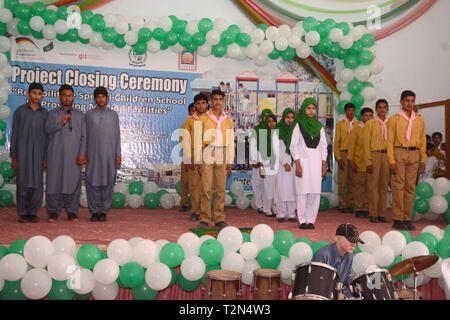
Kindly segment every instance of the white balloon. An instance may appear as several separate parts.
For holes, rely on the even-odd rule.
[[[365,66],[358,66],[355,70],[355,76],[358,80],[363,82],[368,80],[371,74],[370,71],[369,67]]]
[[[129,244],[133,247],[131,248],[135,248],[140,242],[144,241],[144,238],[140,237],[134,237],[127,241],[129,242]]]
[[[198,54],[202,57],[206,57],[210,55],[212,49],[210,45],[206,44],[202,45],[203,46],[198,47]]]
[[[366,272],[369,267],[371,267],[376,266],[376,262],[375,257],[371,254],[367,252],[360,252],[354,256],[353,259],[352,269],[355,274],[360,274],[358,273]]]
[[[119,34],[125,34],[128,30],[129,32],[129,26],[127,22],[125,21],[118,21],[114,26],[114,30]]]
[[[249,35],[250,35],[253,29],[253,27],[251,25],[247,24],[245,26],[244,24],[241,28],[241,33],[245,33]]]
[[[254,59],[259,56],[260,52],[260,49],[258,45],[254,43],[250,43],[244,50],[248,58],[249,57],[250,59]]]
[[[160,199],[160,204],[162,208],[166,209],[170,209],[174,207],[175,205],[175,199],[172,194],[166,193],[167,194],[163,194]]]
[[[332,28],[329,34],[329,39],[333,42],[337,42],[341,41],[344,35],[342,30],[338,28]]]
[[[127,31],[124,36],[124,40],[127,45],[131,46],[137,43],[138,39],[138,34],[136,30],[129,30],[131,31]]]
[[[253,197],[251,201],[251,205],[252,209],[257,210],[258,208],[257,204],[256,203],[256,197]]]
[[[43,236],[38,235],[31,238],[26,242],[23,251],[25,259],[29,264],[36,268],[44,268],[46,267],[50,257],[53,255],[54,250],[52,242],[47,238]]]
[[[256,259],[258,253],[258,249],[256,245],[252,242],[246,242],[242,244],[240,248],[240,253],[243,258],[247,261],[253,260]]]
[[[278,27],[278,36],[281,37],[289,38],[290,37],[292,33],[291,29],[287,24],[283,24]]]
[[[135,17],[134,17],[130,23],[130,25],[131,29],[136,31],[137,32],[142,28],[145,26],[145,19],[143,17],[139,16]]]
[[[291,36],[294,35],[299,36],[297,37],[301,38],[305,35],[305,31],[304,31],[303,27],[299,27],[295,26],[294,27],[291,31]]]
[[[138,194],[132,194],[131,196],[130,194],[128,201],[129,199],[129,206],[132,208],[136,209],[141,207],[142,205],[142,197]]]
[[[53,255],[48,261],[48,274],[53,278],[58,281],[64,281],[68,279],[72,273],[73,269],[76,265],[75,259],[70,255],[66,253],[60,253],[62,254]]]
[[[424,274],[431,278],[440,278],[442,275],[441,265],[443,261],[443,260],[440,256],[439,259],[435,264],[424,270],[423,269]]]
[[[53,25],[49,25],[47,24],[43,27],[42,31],[44,38],[48,40],[54,40],[56,37],[56,31]]]
[[[380,245],[382,246],[377,247],[373,253],[373,255],[375,259],[377,265],[381,267],[386,267],[392,264],[394,260],[395,256],[393,249],[389,246],[385,245]]]
[[[330,207],[333,208],[338,207],[339,203],[339,199],[338,195],[334,193],[329,193],[331,194],[328,194],[327,198],[328,198],[330,203]]]
[[[422,229],[421,233],[429,233],[433,234],[436,238],[438,242],[442,239],[444,235],[444,231],[438,227],[433,225],[428,225]]]
[[[263,54],[259,54],[254,60],[254,64],[259,67],[261,67],[267,64],[268,60],[269,60],[268,56]]]
[[[87,193],[85,192],[84,191],[81,195],[80,200],[80,206],[86,208],[88,207]]]
[[[420,221],[423,215],[421,214],[416,214],[413,220],[413,222],[417,222]]]
[[[360,28],[356,27],[351,29],[350,28],[349,36],[353,39],[351,40],[356,41],[360,40],[363,34],[362,30]]]
[[[423,217],[424,218],[429,221],[435,221],[442,217],[441,216],[440,214],[436,214],[430,211],[422,215]]]
[[[259,44],[265,39],[265,35],[264,31],[258,28],[256,28],[252,30],[250,34],[251,40],[251,44],[255,44],[255,45]]]
[[[105,285],[109,285],[115,282],[119,276],[120,272],[119,266],[113,259],[107,258],[108,259],[103,259],[97,262],[93,270],[93,276],[96,282]]]
[[[220,264],[221,265],[221,269],[226,270],[234,271],[235,272],[242,273],[244,268],[245,262],[244,258],[239,254],[235,252],[230,252],[226,254],[225,254]]]
[[[375,100],[376,98],[376,89],[371,87],[366,87],[362,89],[361,94],[364,98],[366,103],[369,103]]]
[[[119,291],[119,287],[117,283],[118,282],[113,282],[113,283],[106,285],[100,283],[96,283],[93,290],[92,291],[92,296],[93,296],[95,300],[115,300],[117,296]]]
[[[369,67],[371,72],[374,74],[378,74],[382,72],[384,67],[383,62],[377,59],[374,59],[374,60],[370,65]]]
[[[177,243],[183,248],[184,252],[184,257],[186,258],[192,256],[198,256],[201,243],[201,242],[198,236],[191,232],[188,232],[183,234],[178,238]]]
[[[168,266],[162,263],[153,263],[147,270],[145,274],[145,280],[147,284],[151,289],[156,290],[162,290],[168,287],[172,279],[172,274]]]
[[[281,279],[290,279],[292,278],[292,274],[295,269],[296,266],[295,265],[290,259],[282,259],[279,266],[278,265],[277,270],[281,272]]]
[[[421,286],[426,282],[428,281],[428,277],[423,273],[425,272],[419,272],[418,276],[417,277],[417,281],[416,283],[417,287]],[[414,274],[411,274],[408,278],[404,279],[403,282],[406,286],[410,288],[414,288]]]
[[[295,242],[291,247],[289,251],[289,259],[293,265],[298,265],[307,263],[311,262],[313,256],[313,252],[311,247],[307,243],[301,242]]]
[[[94,47],[98,47],[102,46],[103,42],[104,42],[102,37],[102,33],[98,32],[93,32],[90,37],[90,44]]]
[[[238,196],[236,200],[236,205],[239,209],[244,210],[248,208],[250,204],[250,201],[245,195],[241,194],[243,195]]]
[[[245,262],[242,273],[242,282],[247,285],[253,285],[254,277],[254,270],[259,269],[260,267],[259,262],[258,264],[257,260],[253,259]]]
[[[348,49],[352,47],[353,45],[353,41],[351,36],[349,35],[345,35],[347,36],[343,36],[341,40],[339,42],[340,47],[343,49]]]
[[[275,48],[280,51],[283,51],[287,49],[289,44],[288,39],[283,37],[280,37],[275,40]]]
[[[78,34],[80,38],[85,39],[90,39],[93,33],[93,31],[92,27],[88,24],[81,24],[79,31],[78,29]]]
[[[215,239],[215,238],[209,235],[204,235],[199,238],[201,242],[202,243],[207,240],[211,239]]]
[[[76,293],[80,295],[84,295],[89,293],[94,289],[96,282],[94,278],[93,272],[85,268],[81,268],[79,271],[78,276],[79,276],[75,284],[71,280],[70,285],[71,289],[75,291]]]
[[[217,237],[217,241],[219,241],[222,245],[224,249],[225,255],[229,252],[235,252],[241,248],[243,241],[243,237],[241,231],[237,228],[233,226],[229,226],[224,228],[219,232],[219,233]]]
[[[52,10],[56,12],[57,12],[58,8],[57,6],[53,5],[49,5],[45,8],[48,10]]]
[[[320,41],[320,36],[318,32],[314,31],[309,31],[307,34],[306,32],[305,41],[309,46],[316,46]]]
[[[151,181],[144,184],[144,192],[145,194],[150,193],[157,193],[158,191],[158,187],[155,182]]]
[[[268,41],[272,42],[276,40],[279,36],[279,32],[278,28],[274,26],[271,26],[266,29],[265,34]]]
[[[449,191],[450,193],[450,180],[444,177],[438,177],[434,182],[432,186],[433,190],[433,195],[436,196],[445,196]]]
[[[342,70],[340,74],[340,80],[346,83],[350,82],[355,76],[355,74],[353,70],[346,68]]]
[[[365,242],[365,244],[359,243],[358,245],[362,252],[367,252],[371,254],[375,251],[375,249],[381,245],[381,240],[379,236],[375,232],[371,231],[365,231],[359,235],[360,239]]]
[[[53,254],[59,254],[64,253],[68,254],[73,257],[76,257],[77,249],[75,241],[69,236],[65,235],[62,235],[57,237],[52,241],[53,247],[54,249]]]
[[[147,268],[154,263],[157,262],[159,251],[157,244],[151,240],[143,240],[137,244],[134,248],[133,252],[134,260],[144,268]]]
[[[310,46],[302,41],[298,47],[296,49],[296,53],[298,57],[304,59],[311,55],[311,50]]]
[[[115,240],[114,240],[108,245],[107,250],[107,254],[109,258],[114,260],[115,261],[121,266],[125,265],[127,263],[132,261],[133,255],[133,249],[130,244],[126,240],[122,239],[117,239]]]
[[[5,8],[1,8],[0,11],[0,22],[7,24],[9,24],[13,19],[13,15],[11,11],[9,9]]]
[[[105,16],[104,14],[105,27],[107,28],[111,28],[115,26],[115,25],[118,21],[117,16],[114,14],[106,14]]]
[[[301,37],[297,36],[299,35],[293,34],[287,38],[288,44],[290,47],[295,49],[299,47],[300,46],[302,42]]]
[[[165,30],[167,32],[171,30],[172,26],[172,20],[167,16],[162,16],[164,17],[160,17],[157,22],[158,26]]]
[[[8,106],[4,105],[0,105],[0,118],[1,120],[5,120],[10,116],[11,112],[10,108]]]
[[[148,48],[147,50],[152,53],[156,53],[160,51],[161,45],[161,44],[158,40],[152,39],[148,42]]]
[[[352,94],[350,94],[347,90],[343,90],[345,91],[342,91],[339,97],[340,101],[350,101],[352,96]]]
[[[21,281],[21,289],[23,293],[27,298],[35,300],[44,298],[50,291],[52,286],[52,280],[50,276],[47,271],[41,268],[35,268],[27,272],[23,277]]]
[[[406,245],[406,246],[402,251],[402,253],[403,259],[407,259],[419,256],[428,255],[429,251],[427,247],[424,243],[417,241],[413,241]]]
[[[448,204],[446,199],[442,196],[438,195],[433,195],[429,201],[430,209],[434,214],[442,214],[446,212],[448,208]],[[433,189],[436,185],[437,179],[433,186]]]
[[[230,195],[226,194],[225,197],[225,206],[227,207],[232,205],[232,199]]]
[[[239,45],[235,43],[231,44],[227,47],[227,53],[230,58],[236,58],[241,54],[241,50]]]
[[[220,32],[222,32],[226,30],[229,26],[229,24],[225,19],[221,18],[218,18],[214,20],[214,29],[215,29]]]
[[[186,29],[185,27],[186,32],[192,36],[193,35],[197,32],[198,32],[198,21],[189,21],[186,25]]]
[[[67,33],[68,29],[67,22],[64,20],[60,19],[56,21],[54,25],[56,33],[59,34],[63,34]],[[41,29],[42,29],[45,23],[41,17],[39,16],[35,16],[31,19],[35,18],[41,18],[43,24]],[[31,25],[31,20],[30,21],[30,27]],[[37,30],[35,31],[39,31],[41,30]]]
[[[253,243],[257,246],[258,250],[261,250],[267,247],[271,247],[274,237],[274,233],[271,227],[265,224],[257,224],[252,230],[250,234],[250,238]]]
[[[389,231],[383,236],[382,243],[383,246],[389,246],[393,251],[395,256],[400,255],[407,243],[406,239],[402,233],[398,231]]]
[[[219,43],[220,41],[220,32],[214,29],[209,31],[208,32],[206,35],[206,43],[211,46],[213,46]]]
[[[181,272],[184,278],[190,281],[196,281],[202,278],[205,273],[206,267],[206,266],[203,260],[198,256],[190,256],[186,258],[185,258],[181,264],[180,268],[180,272]]]
[[[169,241],[164,239],[159,239],[161,240],[158,240],[155,242],[158,248],[158,250],[162,250],[161,249],[165,244],[169,243]]]
[[[268,40],[264,40],[260,45],[260,51],[261,53],[266,55],[271,53],[273,51],[274,47],[274,45],[272,41]],[[233,182],[234,183],[237,181]]]
[[[0,260],[0,278],[9,281],[15,281],[19,280],[24,276],[27,271],[27,263],[23,256],[16,254],[9,254],[5,256]]]

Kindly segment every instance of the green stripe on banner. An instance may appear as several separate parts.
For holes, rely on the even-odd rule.
[[[350,10],[342,10],[340,11],[314,7],[298,3],[291,0],[280,0],[278,1],[283,2],[289,5],[303,9],[315,12],[325,13],[340,14],[346,14],[359,13],[366,12],[367,8],[362,9]],[[383,7],[388,6],[394,3],[395,1],[396,0],[391,0],[378,5],[378,7]]]

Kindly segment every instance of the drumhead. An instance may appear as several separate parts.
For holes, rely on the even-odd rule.
[[[377,268],[367,272],[362,272],[357,274],[352,277],[351,276],[350,283],[351,283],[355,280],[361,277],[362,276],[367,275],[373,273],[378,273],[376,272],[390,274],[388,270],[379,268]]]
[[[228,270],[211,270],[206,273],[206,277],[211,279],[220,280],[238,280],[242,278],[242,276],[240,273]]]
[[[254,271],[254,275],[260,276],[263,277],[270,277],[281,276],[281,272],[275,269],[255,269]]]
[[[311,294],[299,294],[301,295],[297,295],[292,298],[294,300],[331,300],[327,298],[319,295]]]
[[[298,266],[295,270],[296,271],[301,268],[306,267],[310,265],[313,265],[326,268],[335,272],[338,274],[338,271],[333,267],[324,263],[316,262],[309,262],[311,263],[306,263]]]

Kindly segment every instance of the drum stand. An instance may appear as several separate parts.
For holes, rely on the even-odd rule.
[[[414,288],[413,293],[414,291],[413,300],[417,300],[417,278],[419,274],[415,267],[414,263],[412,263],[412,264],[414,271]]]

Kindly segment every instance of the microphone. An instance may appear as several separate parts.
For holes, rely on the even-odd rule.
[[[70,117],[68,120],[69,130],[72,131],[72,120]],[[71,114],[71,110],[69,110],[71,109],[67,110],[67,114]]]

